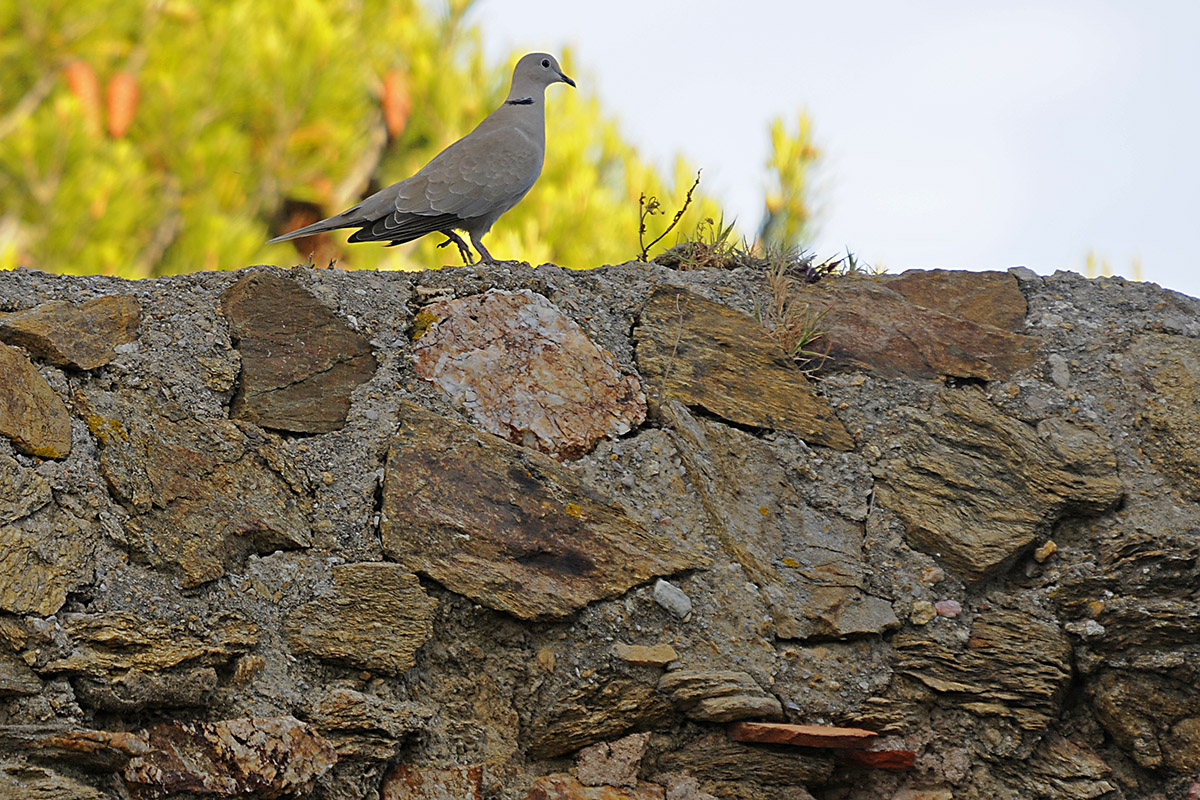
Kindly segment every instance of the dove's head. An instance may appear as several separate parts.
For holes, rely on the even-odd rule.
[[[511,96],[543,89],[553,83],[563,82],[575,87],[575,82],[564,74],[554,56],[544,53],[533,53],[523,56],[518,62],[514,71]]]

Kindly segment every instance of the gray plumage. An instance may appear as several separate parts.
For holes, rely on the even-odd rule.
[[[499,217],[514,206],[530,190],[542,171],[545,147],[544,88],[559,81],[575,87],[575,82],[564,74],[553,56],[534,52],[521,58],[516,65],[508,99],[467,135],[445,149],[413,176],[377,192],[349,210],[270,240],[275,243],[342,228],[361,228],[350,237],[349,242],[388,241],[390,246],[410,241],[429,233],[441,232],[457,245],[466,263],[472,263],[470,251],[454,230],[466,231],[485,264],[495,261],[481,241]]]

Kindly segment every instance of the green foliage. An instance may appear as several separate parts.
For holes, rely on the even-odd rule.
[[[501,101],[508,87],[509,65],[485,62],[478,30],[463,23],[469,1],[452,0],[438,13],[416,0],[294,0],[288,3],[234,0],[42,0],[0,6],[0,268],[22,265],[51,271],[144,276],[305,260],[290,243],[267,246],[264,240],[283,231],[285,201],[311,203],[323,217],[346,208],[370,191],[409,175],[470,129]],[[667,177],[640,158],[586,88],[551,87],[547,101],[548,153],[542,177],[528,197],[497,224],[487,242],[496,256],[582,267],[623,261],[637,254],[638,199],[643,193],[677,209],[696,169],[680,160]],[[453,250],[436,250],[440,236],[391,249],[376,245],[333,246],[344,267],[417,268],[454,262]],[[783,163],[808,151],[806,126],[797,138],[772,130],[782,200],[769,222],[790,237],[803,233],[787,217],[804,206],[804,168]],[[698,192],[679,222],[682,231],[721,215],[717,201]],[[120,130],[121,101],[112,89],[123,75],[138,93],[129,130]],[[567,72],[581,79],[569,52],[561,59]]]
[[[763,248],[792,248],[801,246],[808,238],[812,212],[807,201],[808,173],[820,155],[811,140],[811,122],[804,112],[797,115],[797,126],[794,133],[788,130],[782,117],[773,120],[770,127],[772,153],[767,163],[772,175],[772,185],[766,196],[764,219],[759,230],[758,243]]]

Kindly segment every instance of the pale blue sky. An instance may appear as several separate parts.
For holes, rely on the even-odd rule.
[[[482,25],[488,55],[501,60],[513,49],[557,51],[572,46],[579,86],[595,93],[642,153],[666,167],[679,152],[703,171],[704,184],[751,232],[761,217],[770,118],[808,110],[824,157],[814,195],[820,206],[815,250],[829,256],[848,246],[861,259],[896,272],[911,268],[1003,269],[1020,263],[1044,275],[1061,268],[1083,271],[1089,249],[1108,260],[1114,273],[1132,277],[1134,258],[1141,262],[1141,278],[1200,297],[1200,2],[1106,0],[985,3],[864,0],[838,3],[692,0],[607,0],[597,3],[533,0],[479,0],[470,17]]]

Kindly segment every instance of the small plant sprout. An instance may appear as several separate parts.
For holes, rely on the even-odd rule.
[[[641,248],[639,256],[639,261],[646,262],[648,258],[648,250],[660,242],[678,223],[691,203],[694,191],[698,187],[700,180],[700,171],[697,171],[695,180],[687,192],[682,206],[676,213],[672,221],[660,235],[648,243],[644,240],[647,234],[647,219],[651,216],[664,213],[661,209],[661,204],[656,197],[648,197],[642,192],[639,198],[639,244]]]

